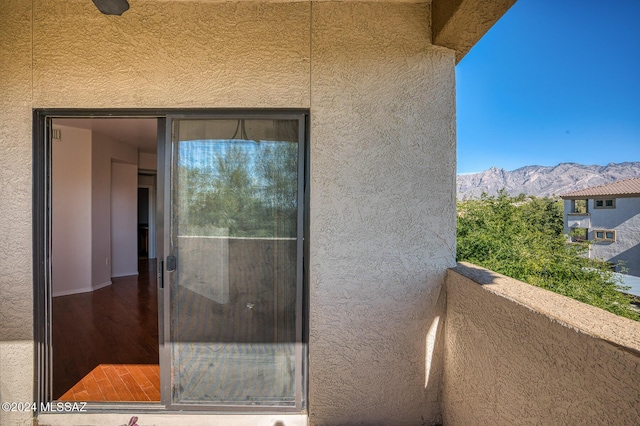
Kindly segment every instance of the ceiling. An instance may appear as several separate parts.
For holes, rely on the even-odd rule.
[[[157,119],[153,118],[58,118],[53,120],[55,124],[64,126],[88,129],[105,135],[115,139],[137,147],[140,152],[151,153],[156,153],[157,147]]]

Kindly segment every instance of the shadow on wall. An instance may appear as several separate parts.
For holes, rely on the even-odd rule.
[[[464,275],[469,278],[473,280],[476,284],[486,285],[493,284],[496,279],[500,278],[504,278],[504,276],[489,270],[468,263],[464,265]],[[457,268],[453,268],[454,272]]]
[[[621,261],[627,270],[627,274],[635,276],[640,276],[640,242],[634,246],[617,255],[609,260],[609,262],[616,264]],[[617,273],[622,271],[617,270],[620,268],[616,268]]]
[[[591,218],[592,228],[604,228],[608,229],[613,228],[618,228],[633,229],[637,227],[637,224],[640,219],[639,208],[640,210],[640,202],[636,199],[628,198],[626,199],[617,199],[615,209],[595,209],[591,210]]]

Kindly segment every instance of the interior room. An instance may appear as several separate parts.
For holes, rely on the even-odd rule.
[[[53,398],[59,400],[82,401],[159,401],[158,313],[155,230],[156,218],[157,120],[130,118],[54,118],[51,142],[52,157],[51,172],[51,257]]]

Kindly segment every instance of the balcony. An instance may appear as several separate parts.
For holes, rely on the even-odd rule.
[[[640,421],[640,323],[624,318],[545,290],[503,276],[471,264],[460,264],[447,272],[446,282],[447,314],[444,329],[444,366],[442,402],[443,423],[447,425],[492,424],[598,424],[637,425]]]
[[[566,220],[568,228],[591,228],[590,217],[590,213],[568,213]]]
[[[435,320],[427,339],[427,370],[438,370],[441,374],[428,374],[430,385],[440,389],[439,405],[442,425],[601,424],[640,425],[640,323],[614,315],[599,309],[467,263],[461,263],[447,271],[441,301],[446,307],[444,321]],[[186,424],[259,424],[302,425],[315,423],[304,415],[280,415],[274,424],[274,416],[248,415],[192,415],[185,416],[148,413],[141,415],[141,424],[173,425]],[[123,414],[96,413],[81,417],[84,423],[99,424],[122,424]],[[78,416],[72,414],[40,415],[41,424],[56,425],[77,424]],[[431,384],[432,378],[440,382]],[[434,403],[425,399],[424,404]]]

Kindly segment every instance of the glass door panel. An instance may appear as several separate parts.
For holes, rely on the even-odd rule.
[[[171,401],[172,405],[234,405],[302,407],[302,228],[302,206],[304,119],[297,117],[254,119],[234,118],[212,119],[171,118],[171,171],[169,256],[165,261],[169,287],[168,295]]]

